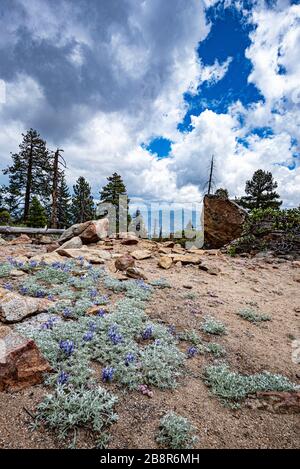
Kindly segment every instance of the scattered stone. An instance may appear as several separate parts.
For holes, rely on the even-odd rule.
[[[1,246],[6,245],[9,243],[0,236],[0,245],[3,245]]]
[[[145,274],[139,269],[135,267],[129,267],[126,271],[126,275],[131,278],[138,279],[148,280]]]
[[[109,252],[103,250],[89,249],[62,249],[62,247],[57,250],[57,252],[62,256],[63,256],[74,259],[82,258],[86,261],[95,264],[103,264],[105,260],[110,260],[111,256]]]
[[[167,270],[168,269],[172,266],[173,262],[172,258],[167,256],[161,256],[158,261],[158,266],[162,268]]]
[[[107,218],[104,218],[99,220],[91,221],[88,227],[82,232],[79,235],[81,239],[84,244],[88,244],[97,242],[102,239],[108,237],[109,221]]]
[[[22,321],[25,318],[44,311],[48,308],[51,302],[43,298],[34,298],[21,295],[1,288],[0,291],[0,320],[5,323],[13,323]]]
[[[61,245],[75,236],[79,236],[92,222],[93,221],[87,221],[87,222],[76,224],[73,225],[63,232],[63,233],[57,242]]]
[[[236,204],[228,199],[223,199],[214,195],[206,195],[204,198],[204,235],[205,245],[212,248],[219,248],[227,244],[240,236],[242,232],[242,226],[247,216],[247,212]]]
[[[172,253],[179,254],[184,254],[185,252],[185,251],[180,245],[179,248],[176,244],[174,248],[172,248]]]
[[[252,398],[250,397],[247,401],[247,405],[252,408],[259,409],[267,410],[272,412],[281,413],[300,413],[300,392],[291,392],[269,391],[264,392],[257,392]]]
[[[139,240],[136,236],[132,235],[131,235],[126,238],[122,239],[121,244],[124,245],[134,245],[138,244]]]
[[[78,236],[76,236],[67,241],[56,250],[63,249],[79,249],[81,248],[83,244],[81,238]]]
[[[169,256],[174,259],[172,260],[175,262],[181,262],[183,265],[188,264],[194,264],[194,265],[202,263],[201,262],[201,260],[199,256],[192,254],[178,255],[180,254],[172,254],[170,255]]]
[[[300,275],[295,275],[294,274],[293,279],[295,282],[300,283]]]
[[[60,246],[59,243],[54,243],[46,245],[46,249],[47,253],[50,253],[55,251]]]
[[[163,242],[162,245],[167,248],[174,248],[175,244],[173,241],[165,241],[167,242]]]
[[[190,289],[194,288],[193,287],[191,284],[183,284],[183,288]]]
[[[39,244],[52,244],[53,242],[53,238],[50,238],[52,237],[46,235],[42,235],[38,241]]]
[[[8,242],[10,243],[7,244],[11,245],[24,244],[30,244],[32,243],[32,239],[28,236],[25,234],[21,234],[20,236]]]
[[[151,251],[145,250],[136,250],[132,252],[131,253],[132,257],[133,257],[138,260],[141,260],[146,259],[151,257],[152,255]]]
[[[199,269],[204,271],[211,275],[218,275],[220,273],[220,269],[218,267],[214,266],[209,266],[205,264],[200,264],[199,267]]]
[[[33,340],[28,339],[13,331],[8,326],[0,326],[0,391],[14,390],[15,391],[43,382],[43,377],[44,373],[52,371],[50,365],[41,354]]]
[[[136,238],[138,239],[135,233],[136,232],[119,232],[118,235],[118,239],[126,239],[132,237],[132,238]]]
[[[128,254],[126,254],[116,259],[115,264],[116,269],[119,271],[126,271],[128,268],[133,267],[134,267],[135,263],[135,262],[134,258],[130,255]]]
[[[57,262],[61,263],[65,261],[64,260],[62,256],[61,256],[56,252],[50,252],[52,253],[47,253],[31,257],[30,260],[35,261],[39,263],[42,262],[49,265]]]
[[[169,248],[159,248],[158,251],[158,253],[163,254],[169,254],[171,253],[171,249]]]

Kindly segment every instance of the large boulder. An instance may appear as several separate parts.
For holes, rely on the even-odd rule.
[[[91,221],[88,227],[82,232],[79,235],[83,243],[86,244],[95,243],[102,239],[107,237],[108,235],[109,226],[109,222],[108,218],[103,218],[103,219]]]
[[[234,202],[228,199],[224,199],[214,195],[206,195],[204,198],[204,240],[206,247],[213,248],[219,248],[227,244],[241,235],[243,225],[248,213]]]
[[[1,288],[0,291],[0,321],[7,323],[13,323],[22,321],[25,318],[41,312],[46,310],[51,304],[51,302],[43,298],[35,298],[21,295]]]
[[[81,248],[83,244],[81,238],[78,236],[74,236],[74,237],[67,241],[63,244],[60,247],[57,251],[60,249],[79,249]]]
[[[62,245],[67,241],[76,236],[78,236],[93,222],[91,221],[87,221],[87,222],[76,224],[73,225],[66,230],[65,230],[61,236],[58,241],[60,245]]]
[[[13,390],[19,390],[42,382],[44,373],[51,371],[50,365],[41,354],[33,340],[23,337],[18,333],[12,331],[8,326],[0,326],[0,391]]]

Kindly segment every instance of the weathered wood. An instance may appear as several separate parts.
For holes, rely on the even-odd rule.
[[[45,234],[43,235],[52,234],[61,234],[65,231],[63,229],[39,228],[21,227],[1,226],[0,227],[0,233],[5,234]]]

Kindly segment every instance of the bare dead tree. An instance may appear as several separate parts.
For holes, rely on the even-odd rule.
[[[58,188],[60,173],[59,167],[60,165],[66,168],[66,163],[60,152],[63,152],[64,150],[58,148],[53,154],[53,168],[52,191],[52,201],[51,210],[50,227],[56,229],[58,226]]]

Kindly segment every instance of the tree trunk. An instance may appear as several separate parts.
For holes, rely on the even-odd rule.
[[[26,186],[25,197],[24,214],[23,216],[25,223],[28,219],[30,207],[30,201],[32,182],[32,175],[33,155],[33,145],[31,141],[28,163],[27,174]]]

